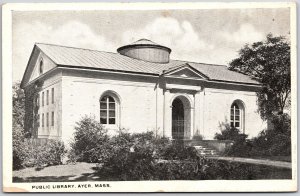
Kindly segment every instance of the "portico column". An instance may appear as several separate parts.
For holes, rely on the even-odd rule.
[[[164,93],[164,125],[164,137],[167,137],[172,138],[172,108],[170,103],[171,95],[170,90],[166,89]]]
[[[196,108],[192,107],[190,109],[191,118],[190,119],[190,127],[191,125],[190,130],[190,134],[191,132],[190,137],[189,139],[193,139],[192,138],[195,132],[194,127],[194,121],[195,109]]]
[[[201,131],[201,113],[200,115],[201,110],[203,110],[203,108],[201,108],[200,103],[201,105],[201,91],[197,91],[194,96],[194,127],[193,136],[195,135],[199,135]]]

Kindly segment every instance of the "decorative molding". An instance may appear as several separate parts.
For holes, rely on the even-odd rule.
[[[196,92],[201,91],[202,87],[200,86],[193,86],[187,85],[171,84],[166,84],[166,89],[169,90],[174,89],[189,90],[198,91]]]

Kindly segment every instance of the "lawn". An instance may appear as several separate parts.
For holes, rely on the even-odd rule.
[[[65,165],[50,166],[40,170],[36,170],[35,168],[26,168],[21,170],[15,171],[13,171],[13,181],[16,182],[56,182],[79,181],[101,181],[100,177],[96,175],[96,164],[94,163],[84,163],[82,162],[80,163]]]

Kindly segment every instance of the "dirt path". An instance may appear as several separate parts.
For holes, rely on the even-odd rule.
[[[290,162],[276,161],[272,160],[254,159],[249,158],[231,157],[208,157],[206,158],[218,160],[223,160],[235,162],[247,163],[254,164],[264,165],[278,167],[282,168],[286,168],[290,169],[292,168],[292,164]]]

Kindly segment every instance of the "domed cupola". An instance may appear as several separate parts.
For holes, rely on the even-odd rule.
[[[171,49],[167,47],[157,44],[149,40],[145,39],[141,39],[131,44],[123,46],[117,49],[118,53],[133,58],[150,62],[159,63],[167,63],[169,62],[169,58],[171,51]]]

